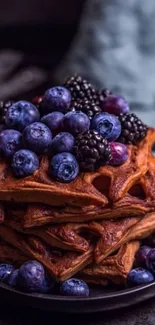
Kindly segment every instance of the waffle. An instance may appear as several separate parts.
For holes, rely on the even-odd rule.
[[[101,264],[97,265],[90,265],[83,270],[79,273],[79,277],[86,281],[90,283],[100,284],[103,285],[108,285],[110,281],[111,282],[117,284],[123,284],[126,280],[128,273],[131,269],[133,265],[135,254],[139,248],[140,246],[140,242],[138,241],[132,241],[132,242],[124,244],[115,255],[107,257]]]
[[[26,254],[25,256],[20,250],[19,250],[5,242],[6,241],[0,240],[0,262],[3,263],[7,263],[15,265],[17,267],[18,267],[27,260]]]
[[[123,244],[129,241],[137,239],[143,239],[149,236],[155,229],[155,213],[151,213],[141,217],[129,217],[120,219],[110,220],[104,220],[99,222],[93,221],[95,222],[76,224],[70,223],[66,224],[56,225],[47,226],[39,228],[22,228],[22,218],[18,216],[14,217],[10,214],[6,219],[5,224],[10,227],[19,232],[30,234],[37,236],[43,240],[49,245],[53,247],[60,248],[65,250],[69,250],[83,252],[87,251],[92,243],[95,245],[93,258],[96,263],[99,263],[108,256],[114,252]]]
[[[27,235],[21,234],[5,225],[2,224],[2,226],[0,229],[0,238],[11,245],[19,250],[25,255],[27,256],[27,259],[35,259],[41,262],[46,268],[50,274],[54,277],[56,281],[62,281],[69,278],[75,274],[91,262],[92,258],[93,246],[90,246],[89,250],[83,253],[67,251],[58,250],[48,246],[41,240],[37,237],[32,235]]]
[[[95,205],[96,206],[106,206],[109,201],[115,202],[122,198],[135,183],[144,175],[145,175],[148,169],[148,158],[155,136],[155,130],[150,129],[145,139],[136,146],[132,145],[128,146],[129,156],[128,160],[123,165],[119,167],[106,166],[102,167],[97,171],[93,173],[82,173],[72,182],[68,184],[58,183],[52,180],[48,175],[49,161],[46,156],[42,158],[39,169],[31,176],[20,180],[13,177],[10,168],[5,162],[1,162],[0,167],[0,194],[1,200],[7,201],[26,202],[38,202],[55,206],[66,205],[75,206]]]
[[[95,265],[91,264],[83,269],[82,271],[78,273],[78,277],[90,283],[102,284],[104,286],[109,284],[109,281],[118,284],[125,283],[126,279],[128,273],[132,267],[134,260],[134,256],[140,245],[140,241],[135,241],[128,243],[124,244],[120,249],[117,254],[106,258],[102,263],[102,264],[94,266]],[[19,249],[10,245],[1,239],[0,244],[0,262],[5,263],[11,263],[17,266],[17,267],[27,260],[28,257],[22,253]]]
[[[98,226],[98,223],[92,223],[92,227],[95,232],[95,228],[100,228],[101,237],[100,238],[96,245],[94,252],[94,258],[96,263],[100,263],[101,262],[108,256],[115,251],[123,244],[130,241],[139,239],[140,240],[141,240],[148,237],[151,233],[155,231],[155,213],[151,213],[136,221],[135,217],[135,222],[130,220],[134,220],[132,219],[125,219],[121,221],[112,221],[111,223],[107,221],[103,221]]]
[[[135,254],[140,245],[140,241],[150,235],[155,229],[155,158],[151,155],[151,150],[155,137],[155,131],[150,129],[146,138],[137,146],[129,146],[129,157],[126,163],[119,167],[105,166],[93,173],[80,174],[71,184],[65,184],[53,182],[48,175],[48,157],[42,157],[40,167],[32,176],[22,179],[15,179],[6,163],[0,162],[0,196],[1,200],[0,211],[0,239],[2,243],[0,250],[0,261],[10,261],[16,264],[29,259],[35,259],[41,262],[56,281],[62,281],[76,274],[89,282],[106,285],[110,282],[118,284],[124,283],[133,263]]]

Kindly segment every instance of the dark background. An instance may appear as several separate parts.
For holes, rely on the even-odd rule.
[[[17,84],[16,94],[13,96],[11,91],[4,90],[4,94],[0,90],[0,99],[8,99],[10,93],[12,98],[18,99],[22,98],[31,99],[32,96],[38,94],[42,94],[45,88],[55,83],[54,76],[54,72],[66,53],[77,30],[84,2],[84,0],[61,0],[51,1],[33,0],[21,1],[15,0],[9,1],[0,0],[0,53],[6,51],[11,53],[10,50],[14,50],[13,55],[22,54],[22,58],[17,66],[13,68],[10,74],[6,76],[5,80],[11,80],[21,71],[27,71],[33,67],[39,68],[39,72],[44,74],[44,80],[38,80],[38,85],[35,87],[35,82],[30,85],[26,91],[23,83],[23,89],[18,91],[18,81]],[[1,76],[1,68],[0,70],[0,78]]]

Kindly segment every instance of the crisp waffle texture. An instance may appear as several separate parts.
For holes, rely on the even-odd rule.
[[[62,281],[75,275],[89,282],[105,285],[110,283],[121,284],[125,283],[128,273],[133,265],[136,252],[139,248],[142,240],[147,237],[155,231],[155,159],[152,154],[152,149],[155,139],[155,133],[154,129],[149,129],[147,136],[138,146],[128,145],[129,157],[126,163],[119,167],[105,166],[93,173],[80,174],[75,181],[69,184],[63,184],[52,181],[48,174],[48,157],[42,157],[40,168],[31,176],[20,180],[14,178],[8,165],[1,160],[0,167],[0,238],[1,242],[0,249],[0,261],[13,263],[18,266],[28,259],[35,259],[41,262],[57,282]]]

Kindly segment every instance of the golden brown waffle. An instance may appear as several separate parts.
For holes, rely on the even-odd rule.
[[[118,284],[124,283],[127,277],[128,273],[131,269],[133,265],[135,254],[139,248],[140,246],[140,242],[138,241],[132,241],[132,242],[124,244],[115,255],[107,257],[105,260],[103,260],[101,264],[95,265],[90,265],[80,272],[79,277],[83,279],[88,282],[93,283],[99,284],[106,285],[110,282],[108,281]]]
[[[92,261],[92,255],[93,247],[90,247],[88,251],[81,253],[68,251],[64,251],[55,249],[48,246],[36,236],[20,234],[14,230],[2,224],[2,227],[0,227],[0,238],[11,245],[18,249],[25,255],[30,259],[35,259],[41,262],[46,268],[53,277],[58,281],[62,281],[71,277],[87,265]]]
[[[82,207],[71,207],[57,208],[51,207],[47,205],[37,204],[29,204],[24,216],[23,217],[23,226],[26,228],[37,227],[51,223],[80,222],[87,222],[93,220],[112,219],[124,217],[138,216],[142,216],[148,212],[155,210],[155,200],[148,200],[138,198],[130,195],[127,195],[118,201],[105,207],[88,206]]]
[[[13,177],[9,166],[5,163],[1,161],[0,168],[0,198],[5,201],[28,202],[37,202],[57,206],[69,204],[71,206],[83,206],[87,205],[104,206],[110,201],[114,202],[122,198],[127,192],[148,170],[148,158],[155,136],[155,132],[153,129],[149,129],[148,134],[145,139],[136,146],[131,145],[128,147],[129,153],[129,158],[121,167],[104,166],[94,173],[82,173],[72,182],[68,184],[58,183],[52,180],[48,175],[49,160],[44,156],[41,161],[40,168],[31,176],[20,180]]]
[[[0,262],[3,263],[10,263],[16,266],[19,266],[27,260],[27,258],[21,251],[16,248],[15,248],[4,241],[2,240],[0,240]]]
[[[48,226],[37,228],[24,229],[22,226],[22,217],[20,216],[10,214],[10,215],[6,217],[5,222],[6,225],[21,233],[30,234],[37,236],[46,242],[49,246],[59,248],[65,250],[70,250],[74,251],[85,252],[89,250],[91,242],[92,242],[92,230],[90,229],[88,224],[67,224]]]
[[[24,232],[28,234],[32,234],[37,236],[45,241],[48,245],[66,250],[70,250],[83,252],[88,251],[92,242],[95,248],[94,253],[95,262],[98,263],[100,262],[115,251],[124,243],[130,240],[137,239],[141,239],[147,237],[155,228],[155,213],[153,213],[140,218],[141,217],[131,217],[119,219],[111,220],[106,220],[98,222],[94,222],[78,224],[74,224],[70,223],[66,224],[41,227],[33,228],[22,228],[22,217],[18,216],[12,216],[11,214],[6,217],[5,224],[20,232]]]
[[[107,285],[111,281],[114,283],[119,284],[124,283],[126,279],[128,273],[132,267],[134,259],[135,254],[139,247],[140,243],[141,242],[135,241],[128,243],[123,245],[120,249],[117,254],[106,258],[100,265],[90,265],[83,269],[77,276],[85,280],[90,283],[94,283],[98,284]],[[7,263],[11,263],[17,266],[19,266],[28,259],[20,250],[12,246],[5,242],[6,241],[0,240],[0,262]]]
[[[108,221],[104,221],[99,224],[95,222],[92,222],[91,227],[92,225],[93,230],[101,228],[100,229],[100,231],[101,237],[97,243],[94,252],[95,263],[101,263],[107,256],[111,254],[115,251],[121,246],[125,243],[134,240],[140,240],[149,236],[155,229],[155,212],[147,215],[131,225],[130,220],[130,219],[119,220],[111,221],[111,223]]]

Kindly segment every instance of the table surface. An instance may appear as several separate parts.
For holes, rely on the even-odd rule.
[[[151,299],[136,306],[132,306],[131,308],[119,310],[120,311],[111,312],[109,315],[101,313],[88,315],[76,314],[78,315],[64,314],[48,313],[35,310],[31,308],[27,309],[23,309],[16,307],[12,307],[8,305],[4,305],[1,298],[0,319],[0,325],[36,325],[42,325],[44,322],[46,325],[50,325],[56,323],[57,325],[61,324],[70,325],[116,325],[155,325],[155,299]]]

